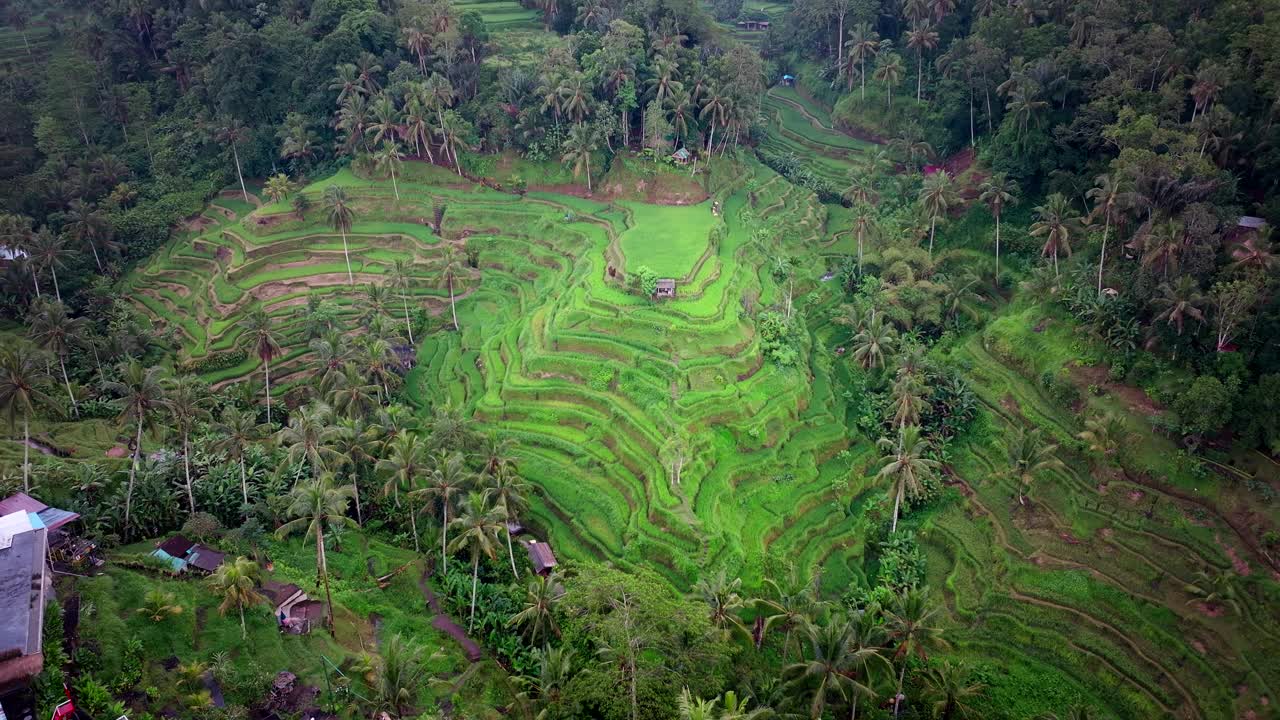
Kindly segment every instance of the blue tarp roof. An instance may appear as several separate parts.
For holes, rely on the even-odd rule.
[[[784,80],[793,80],[795,76],[788,74],[784,74],[783,77]]]
[[[152,556],[159,558],[167,563],[175,573],[181,572],[186,568],[187,562],[183,559],[174,557],[160,548],[151,553]]]

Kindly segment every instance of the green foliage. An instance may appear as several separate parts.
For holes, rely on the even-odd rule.
[[[774,311],[767,311],[760,314],[757,319],[757,325],[761,340],[761,349],[765,357],[781,366],[790,366],[796,364],[800,357],[800,350],[797,346],[796,325],[782,313]]]
[[[1231,417],[1232,406],[1238,393],[1239,383],[1235,378],[1231,378],[1225,383],[1212,375],[1202,375],[1194,380],[1191,384],[1173,403],[1173,409],[1178,415],[1179,427],[1183,433],[1190,435],[1201,435],[1213,433],[1222,427]]]
[[[631,278],[634,285],[643,295],[648,297],[653,295],[656,291],[658,277],[656,273],[647,266],[641,266],[631,273]]]

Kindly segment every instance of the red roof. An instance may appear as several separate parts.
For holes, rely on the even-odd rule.
[[[188,539],[181,535],[175,535],[162,542],[158,547],[161,550],[172,557],[182,559],[190,552],[195,545],[194,541]]]

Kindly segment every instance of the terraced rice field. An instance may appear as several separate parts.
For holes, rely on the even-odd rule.
[[[486,26],[491,32],[542,28],[542,13],[536,10],[525,8],[513,0],[464,0],[454,3],[459,12],[476,11],[483,17]]]
[[[45,56],[52,48],[55,41],[50,27],[38,19],[33,21],[25,34],[12,27],[0,27],[0,63],[27,63]]]
[[[821,176],[841,188],[847,185],[849,172],[862,168],[864,155],[878,147],[872,142],[852,137],[836,129],[830,116],[826,110],[799,94],[791,87],[776,86],[769,90],[763,102],[763,111],[769,121],[767,138],[761,147],[779,153],[791,153],[803,159]]]

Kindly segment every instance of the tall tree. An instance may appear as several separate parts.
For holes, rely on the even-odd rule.
[[[248,141],[250,137],[250,129],[240,120],[234,117],[224,116],[218,120],[214,132],[215,139],[219,142],[231,146],[237,176],[242,192],[243,199],[246,203],[250,201],[243,175],[238,149],[239,144]]]
[[[36,351],[26,343],[10,343],[0,350],[0,405],[8,419],[11,430],[15,427],[17,418],[20,414],[23,422],[23,492],[30,492],[30,417],[34,412],[36,404],[49,402],[48,396],[44,393],[43,386],[47,378]]]
[[[447,572],[447,561],[448,529],[450,525],[449,512],[454,496],[462,492],[474,482],[475,476],[467,469],[464,456],[459,452],[448,452],[441,450],[434,454],[426,486],[414,491],[426,499],[438,501],[441,509],[441,556],[442,574]]]
[[[593,192],[591,170],[593,153],[599,148],[598,135],[591,126],[579,123],[571,128],[568,136],[565,140],[562,147],[563,153],[561,159],[564,164],[572,166],[573,174],[575,179],[585,170],[588,194]]]
[[[929,446],[927,439],[923,437],[919,426],[909,425],[899,427],[897,439],[885,437],[878,440],[878,446],[886,453],[880,458],[881,468],[876,475],[890,481],[894,507],[890,534],[895,532],[902,501],[908,494],[914,497],[923,492],[925,478],[933,474],[939,466],[939,462],[926,456]]]
[[[267,424],[271,425],[271,403],[270,366],[272,359],[281,354],[281,343],[283,338],[266,312],[260,307],[249,312],[240,322],[241,327],[244,335],[252,345],[254,352],[263,364],[265,383],[264,394],[267,412]]]
[[[562,584],[563,580],[556,572],[531,578],[526,585],[526,596],[522,609],[513,615],[508,622],[509,626],[522,627],[522,632],[535,646],[541,640],[544,647],[548,646],[551,635],[559,636],[560,632],[555,615],[555,608],[563,594]]]
[[[464,258],[454,245],[446,245],[443,252],[441,271],[449,292],[450,302],[453,324],[455,332],[460,330],[456,313],[455,280],[457,275],[465,271],[466,267]]]
[[[922,99],[923,69],[924,65],[923,58],[923,51],[932,50],[938,46],[939,36],[930,23],[926,22],[918,22],[906,34],[906,43],[907,47],[915,50],[917,55],[918,80],[917,85],[917,100],[919,103]]]
[[[475,607],[478,589],[478,566],[482,557],[494,559],[498,533],[505,523],[505,515],[500,507],[495,507],[488,501],[483,493],[472,491],[468,496],[461,515],[451,523],[459,532],[450,546],[454,552],[466,549],[471,558],[473,566],[472,593],[468,628],[469,633],[474,627]]]
[[[350,205],[344,188],[337,185],[332,185],[325,188],[323,196],[323,202],[328,215],[329,225],[334,229],[340,231],[342,237],[349,280],[349,284],[354,285],[354,278],[352,273],[347,234],[354,223],[355,215]]]
[[[932,259],[937,219],[941,215],[947,212],[956,199],[951,178],[945,169],[940,169],[926,177],[920,195],[920,201],[930,218],[930,232],[929,255]]]
[[[1086,197],[1094,203],[1092,216],[1102,216],[1104,223],[1104,233],[1102,239],[1097,279],[1097,293],[1101,294],[1109,231],[1112,224],[1123,218],[1124,202],[1128,192],[1126,176],[1122,174],[1099,174],[1094,180],[1095,186],[1087,191]]]
[[[889,611],[887,625],[890,637],[896,644],[895,659],[901,663],[894,703],[894,716],[897,717],[903,697],[902,691],[908,659],[913,655],[926,662],[928,658],[928,651],[948,646],[942,635],[942,630],[938,623],[939,608],[931,603],[925,590],[911,589],[897,597]]]
[[[282,525],[276,532],[277,538],[284,538],[296,532],[302,532],[304,536],[313,538],[317,549],[317,574],[325,587],[327,611],[327,623],[331,634],[335,634],[334,617],[324,537],[326,527],[344,526],[355,526],[354,522],[345,514],[354,490],[352,485],[335,486],[332,475],[326,474],[314,479],[301,481],[289,495],[288,515],[294,519]]]
[[[397,508],[400,503],[400,493],[404,491],[406,513],[409,517],[415,553],[420,551],[419,536],[416,525],[416,518],[419,512],[415,502],[419,494],[421,479],[427,468],[425,457],[425,449],[417,434],[402,434],[392,439],[388,446],[388,455],[377,463],[377,470],[389,477],[382,491],[384,497],[389,495],[394,496]]]
[[[407,337],[411,346],[415,345],[413,331],[408,302],[408,296],[413,287],[414,278],[411,261],[403,258],[395,259],[388,275],[388,284],[399,296],[402,301]]]
[[[519,577],[514,560],[511,536],[511,523],[518,523],[519,514],[525,511],[529,505],[529,495],[533,487],[518,475],[513,467],[503,466],[490,477],[488,484],[484,491],[490,501],[496,507],[501,509],[508,522],[504,526],[506,541],[513,577]]]
[[[1046,199],[1045,203],[1035,208],[1037,219],[1030,228],[1030,235],[1044,238],[1042,255],[1053,259],[1055,278],[1058,274],[1058,258],[1060,254],[1071,255],[1071,242],[1074,232],[1079,225],[1078,218],[1068,199],[1060,193],[1052,193]]]
[[[260,574],[259,566],[248,558],[241,556],[233,560],[225,561],[217,567],[208,580],[208,584],[215,596],[220,598],[219,612],[224,615],[233,608],[238,612],[239,616],[243,640],[247,641],[247,631],[245,621],[245,609],[267,602],[266,598],[256,590]]]
[[[861,86],[861,99],[865,101],[866,77],[866,62],[868,58],[874,58],[880,50],[880,37],[869,22],[860,22],[853,27],[850,38],[845,44],[846,49],[850,63],[857,62],[859,67],[858,74]],[[848,89],[852,90],[853,72],[848,72],[849,84]]]
[[[124,525],[125,530],[129,530],[132,500],[141,453],[144,427],[154,421],[155,417],[163,407],[165,397],[162,368],[155,366],[146,367],[136,360],[131,360],[121,366],[118,372],[119,379],[106,381],[103,388],[116,396],[115,404],[120,413],[118,419],[122,424],[131,422],[136,425],[132,462],[127,486]]]
[[[211,419],[208,407],[214,399],[208,395],[205,385],[191,375],[184,375],[167,380],[164,403],[171,427],[181,436],[185,486],[191,513],[195,514],[195,503],[190,461],[190,437],[197,424]]]
[[[396,200],[400,201],[400,195],[398,190],[397,171],[402,166],[403,156],[398,143],[392,140],[383,141],[382,147],[374,156],[375,164],[390,175]]]
[[[1000,268],[1000,234],[1001,220],[1004,211],[1007,207],[1018,204],[1020,189],[1018,183],[1003,173],[996,173],[982,184],[979,199],[988,206],[995,221],[995,274],[997,286],[999,284]]]
[[[84,318],[70,318],[63,303],[38,300],[32,307],[32,311],[29,317],[29,334],[33,342],[42,349],[57,357],[64,385],[75,417],[80,417],[78,403],[72,389],[66,368],[66,357],[72,344],[89,332],[88,321]]]
[[[62,237],[53,233],[47,226],[43,226],[32,236],[29,251],[29,260],[40,268],[49,270],[51,274],[56,296],[58,303],[62,302],[57,275],[57,269],[65,265],[64,258],[66,251],[66,242]]]
[[[874,78],[884,83],[886,90],[888,108],[892,109],[893,88],[901,82],[903,70],[901,58],[897,53],[890,51],[878,56],[877,65],[873,74]]]
[[[265,435],[266,427],[257,423],[254,413],[238,410],[231,406],[225,406],[218,422],[214,423],[211,429],[216,439],[214,446],[216,450],[225,453],[229,459],[238,464],[242,488],[242,500],[245,506],[249,506],[249,497],[247,480],[246,456],[249,449]]]
[[[1056,455],[1059,446],[1048,441],[1039,427],[1029,429],[1020,426],[1008,439],[1007,451],[1010,474],[1019,484],[1019,503],[1025,505],[1025,496],[1036,477],[1052,470],[1064,467],[1063,463]]]

